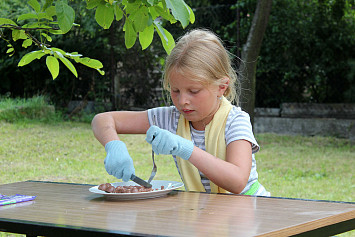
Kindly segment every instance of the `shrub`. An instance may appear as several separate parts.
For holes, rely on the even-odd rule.
[[[3,120],[7,122],[13,122],[27,120],[37,120],[42,122],[46,122],[55,121],[61,120],[61,114],[55,111],[54,106],[49,104],[44,96],[37,96],[27,99],[23,99],[17,98],[13,99],[4,97],[0,98],[0,120]]]

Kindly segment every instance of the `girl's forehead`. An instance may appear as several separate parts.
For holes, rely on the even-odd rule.
[[[206,85],[206,80],[203,79],[203,77],[199,76],[194,73],[193,73],[186,71],[176,70],[172,70],[169,74],[169,82],[170,84],[174,84],[187,83],[191,85],[193,84],[197,86],[197,85],[204,86]]]

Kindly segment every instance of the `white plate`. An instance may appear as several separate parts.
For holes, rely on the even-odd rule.
[[[160,197],[167,195],[169,193],[174,190],[184,186],[183,183],[174,181],[154,180],[152,182],[151,180],[152,188],[154,189],[158,189],[149,192],[127,193],[108,193],[104,191],[98,189],[98,186],[90,187],[89,191],[97,194],[101,194],[107,197],[122,200],[129,200],[144,199]],[[130,182],[123,182],[111,183],[114,187],[121,186],[135,186],[139,185],[132,181],[128,181]],[[161,190],[161,186],[164,186],[164,190]]]

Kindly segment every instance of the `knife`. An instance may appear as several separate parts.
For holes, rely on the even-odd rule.
[[[152,186],[153,185],[149,183],[142,179],[138,177],[133,174],[132,175],[130,179],[134,182],[138,184],[147,188],[151,188]]]

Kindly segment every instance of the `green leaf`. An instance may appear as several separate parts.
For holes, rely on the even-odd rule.
[[[77,61],[80,63],[86,66],[91,68],[98,69],[103,67],[103,64],[98,60],[93,59],[86,57],[82,58],[81,58]]]
[[[42,24],[39,22],[31,22],[31,23],[23,25],[22,27],[25,28],[44,28],[51,29],[51,27],[47,25]]]
[[[48,9],[52,7],[55,7],[51,5],[53,4],[53,0],[45,0],[45,2],[43,6],[43,10],[47,12],[47,8]]]
[[[51,21],[54,19],[50,16],[48,16],[46,12],[41,12],[38,14],[38,18],[39,20],[43,19],[47,19]]]
[[[124,26],[125,28],[125,44],[127,49],[132,48],[135,43],[137,35],[136,31],[134,30],[133,25],[130,20],[127,20]]]
[[[41,7],[37,0],[29,0],[28,3],[37,13],[40,12]]]
[[[56,15],[56,11],[55,6],[51,6],[49,7],[45,10],[46,14],[50,17],[52,17]]]
[[[59,58],[66,67],[77,77],[78,77],[77,71],[76,70],[73,64],[66,58],[62,55],[60,56],[59,57]]]
[[[158,18],[156,17],[160,16],[156,10],[155,7],[148,7],[149,11],[149,13],[152,18],[153,19]]]
[[[18,17],[17,21],[25,20],[30,19],[38,19],[38,16],[36,14],[32,13],[26,13],[28,14],[23,14]]]
[[[12,30],[12,37],[14,41],[17,41],[19,39],[26,39],[28,38],[27,35],[26,35],[24,30],[14,30],[16,29]]]
[[[97,69],[96,69],[101,75],[105,75],[105,72],[103,70]]]
[[[185,5],[187,8],[189,12],[190,18],[189,16],[189,21],[193,24],[195,21],[195,16],[193,11],[185,2]]]
[[[148,24],[147,22],[148,26],[151,26],[153,23],[153,19],[151,14],[149,12],[148,14],[149,18],[148,19]]]
[[[147,27],[149,18],[148,13],[148,8],[144,6],[143,6],[139,8],[139,9],[134,15],[131,19],[133,21],[135,30],[138,32],[140,32],[144,30]]]
[[[61,49],[53,47],[53,48],[48,49],[50,50],[54,53],[59,53],[58,56],[62,56],[68,53],[66,53],[66,52]]]
[[[128,2],[126,5],[126,6],[125,10],[127,14],[132,14],[136,12],[139,8],[141,4],[141,1],[131,1],[133,2]]]
[[[73,25],[75,17],[75,12],[72,8],[62,1],[57,1],[55,7],[57,15],[58,24],[60,28],[63,32],[64,34],[68,32],[71,28]]]
[[[85,1],[87,2],[87,9],[92,9],[98,6],[102,0],[89,0]]]
[[[167,42],[168,40],[167,36],[165,34],[164,29],[160,24],[158,21],[155,21],[153,22],[155,27],[157,30],[157,31],[161,36],[162,37],[165,39],[163,40]]]
[[[105,29],[109,29],[114,19],[114,11],[113,6],[112,6],[108,4],[100,4],[97,8],[95,14],[95,18],[98,24]]]
[[[52,42],[52,38],[48,35],[44,33],[40,34],[45,37],[48,42]]]
[[[19,63],[18,62],[18,66],[23,66],[28,64],[32,62],[32,61],[36,59],[39,59],[44,55],[46,54],[40,50],[37,51],[33,51],[24,55],[21,59]]]
[[[154,21],[154,25],[157,30],[159,36],[160,36],[162,43],[162,44],[164,48],[168,55],[171,51],[175,46],[175,42],[173,36],[165,29],[161,26],[155,22]]]
[[[9,48],[6,52],[6,53],[10,53],[14,51],[14,48]]]
[[[147,0],[147,3],[151,6],[155,5],[154,4],[154,0]]]
[[[139,33],[139,41],[142,47],[142,50],[146,49],[152,42],[154,35],[154,25],[152,24],[144,29],[144,31],[140,32]]]
[[[46,63],[47,67],[49,70],[52,76],[53,80],[56,79],[59,74],[59,63],[57,59],[58,58],[56,58],[52,56],[47,56],[46,59]]]
[[[164,18],[164,19],[171,20],[173,18],[170,14],[169,11],[165,11],[167,10],[163,8],[160,6],[156,5],[151,9],[150,10],[153,16],[156,16],[153,18],[157,18],[155,17],[160,16]]]
[[[116,21],[120,21],[123,17],[123,12],[119,6],[120,5],[115,4],[113,7],[115,16],[116,16]]]
[[[169,9],[171,9],[173,16],[179,21],[180,21],[184,29],[187,25],[188,25],[190,20],[190,16],[188,8],[187,9],[186,5],[183,0],[165,0],[166,4]]]
[[[9,19],[5,18],[0,18],[0,25],[7,24],[13,25],[17,26],[17,24],[13,21]]]
[[[83,56],[77,52],[72,52],[70,53],[64,53],[65,56],[70,58],[71,59],[75,59],[73,60],[77,63],[82,59],[79,57]]]
[[[22,47],[27,48],[29,46],[31,46],[33,41],[31,39],[27,39],[23,41]]]
[[[64,34],[62,30],[56,30],[50,29],[49,32],[53,34]]]

